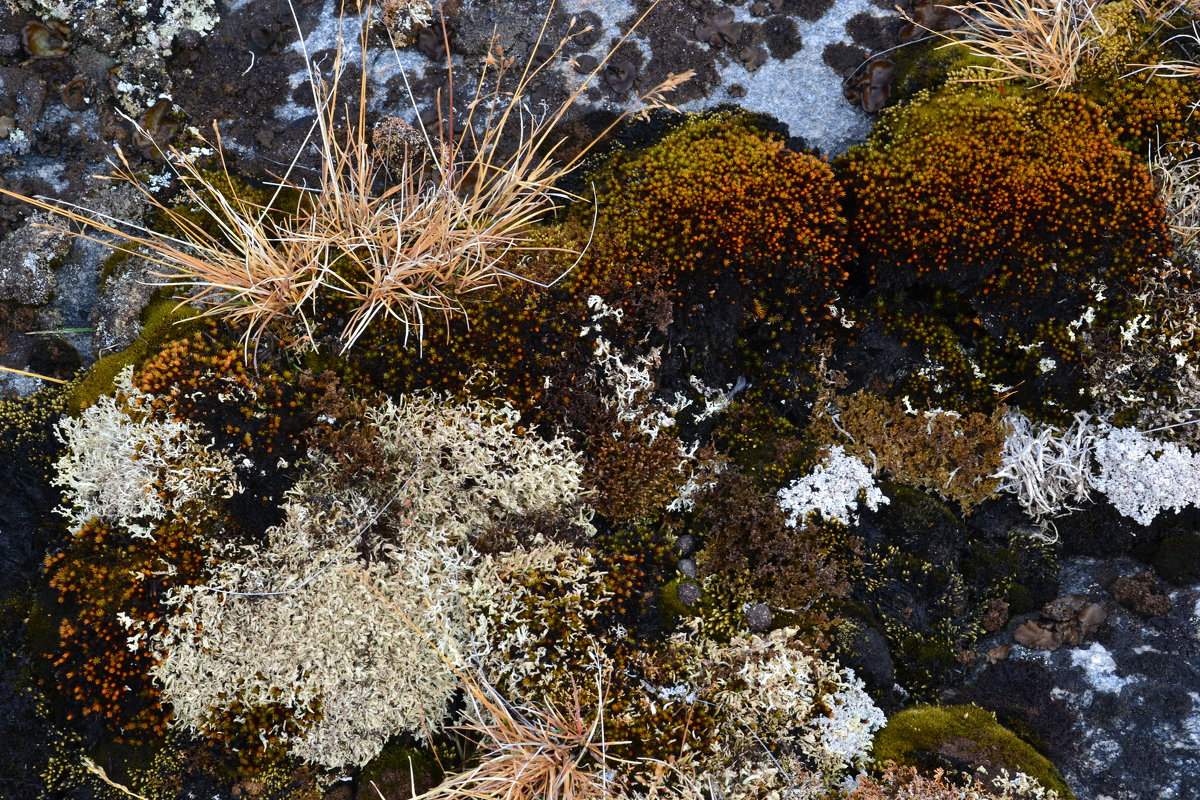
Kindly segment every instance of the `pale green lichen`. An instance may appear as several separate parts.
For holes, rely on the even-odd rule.
[[[296,712],[305,729],[296,734],[272,730],[295,756],[332,768],[364,764],[377,754],[390,736],[406,731],[421,737],[440,729],[459,681],[458,672],[488,649],[469,610],[479,604],[472,595],[495,596],[502,588],[479,586],[487,571],[471,576],[478,557],[468,538],[509,515],[575,508],[579,503],[581,466],[564,439],[547,440],[517,429],[517,413],[509,407],[478,403],[454,404],[442,397],[421,396],[383,402],[368,413],[376,444],[387,458],[387,473],[345,483],[330,459],[315,455],[310,474],[289,492],[284,523],[268,531],[268,541],[225,562],[211,587],[180,587],[171,601],[181,609],[155,643],[159,662],[154,673],[181,726],[203,732],[215,713],[234,707],[280,703]],[[302,719],[304,708],[321,708],[319,719]]]

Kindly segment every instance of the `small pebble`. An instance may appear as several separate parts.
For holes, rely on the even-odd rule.
[[[0,56],[7,57],[18,56],[21,52],[21,38],[15,34],[0,35]]]
[[[768,605],[764,603],[747,605],[744,609],[744,614],[747,624],[751,631],[758,632],[764,632],[768,630],[773,620],[773,615]]]
[[[679,536],[675,544],[675,551],[678,556],[682,558],[690,557],[695,552],[696,546],[696,541],[695,537],[689,534]]]
[[[700,587],[696,583],[685,582],[677,585],[676,593],[679,601],[684,607],[689,608],[695,607],[699,602],[702,595]]]
[[[697,574],[697,568],[694,560],[689,558],[682,558],[678,563],[678,569],[680,573],[686,577],[695,578]]]

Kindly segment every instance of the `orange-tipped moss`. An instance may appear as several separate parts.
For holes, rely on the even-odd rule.
[[[911,105],[888,112],[869,141],[846,156],[842,169],[854,211],[850,225],[864,264],[873,268],[882,286],[907,287],[919,281],[950,287],[972,296],[978,309],[998,313],[1004,322],[1018,327],[1071,313],[1085,300],[1093,281],[1105,284],[1110,298],[1119,298],[1137,288],[1143,271],[1157,268],[1170,251],[1162,211],[1144,163],[1118,145],[1097,107],[1077,95],[1010,96],[988,88],[971,88],[920,97]]]
[[[168,587],[198,583],[204,574],[206,551],[198,521],[166,523],[155,530],[154,539],[134,538],[124,530],[95,522],[85,525],[72,536],[65,549],[46,558],[45,567],[61,613],[55,650],[47,654],[57,691],[69,710],[68,717],[95,716],[102,720],[111,731],[126,742],[145,742],[164,735],[169,715],[160,703],[159,692],[148,677],[153,660],[145,640],[161,628],[171,611],[161,603]],[[136,635],[142,645],[130,648],[129,640]]]
[[[697,282],[709,288],[714,280],[733,282],[747,288],[780,288],[796,303],[795,312],[819,317],[826,312],[822,305],[845,280],[845,230],[840,211],[841,192],[828,165],[812,156],[787,150],[782,140],[757,128],[751,117],[721,114],[684,124],[646,152],[617,160],[604,177],[605,192],[598,227],[594,288],[606,298],[634,302],[631,292],[655,289],[667,292],[677,302],[693,301]],[[721,297],[717,302],[746,302],[745,298]]]
[[[605,326],[604,335],[620,348],[649,339],[649,347],[670,340],[667,384],[696,372],[711,383],[727,382],[742,371],[736,360],[756,351],[748,381],[767,387],[783,361],[797,367],[809,359],[800,352],[828,313],[849,262],[841,191],[829,166],[817,158],[788,150],[780,138],[761,129],[750,116],[721,113],[686,119],[654,146],[616,155],[597,175],[598,209],[580,203],[561,225],[540,232],[537,255],[521,271],[547,283],[568,272],[552,289],[511,284],[470,308],[471,327],[452,322],[445,342],[437,334],[425,341],[423,356],[402,345],[402,330],[383,327],[368,335],[352,379],[392,392],[429,385],[459,393],[468,376],[481,369],[495,374],[494,388],[524,411],[539,406],[542,414],[560,414],[579,399],[566,390],[588,371],[592,348],[579,332],[590,324],[587,298],[595,294],[625,315],[620,325]],[[586,251],[573,270],[574,252]]]
[[[240,348],[229,347],[217,336],[216,325],[205,319],[200,330],[187,337],[168,342],[134,374],[134,386],[151,395],[150,407],[154,412],[206,426],[215,439],[212,447],[237,455],[238,477],[244,489],[225,502],[230,523],[245,533],[256,533],[279,521],[281,499],[296,474],[296,465],[305,451],[304,432],[315,416],[311,404],[326,391],[320,379],[286,370],[278,371],[266,365],[247,366]]]

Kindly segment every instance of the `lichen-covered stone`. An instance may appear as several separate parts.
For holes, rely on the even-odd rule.
[[[24,305],[41,305],[49,300],[55,288],[54,269],[70,249],[75,237],[68,232],[46,225],[55,225],[46,214],[40,213],[31,216],[27,222],[0,242],[0,299],[13,300]]]

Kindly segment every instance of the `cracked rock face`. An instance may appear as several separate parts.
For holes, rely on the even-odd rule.
[[[850,43],[871,47],[895,44],[893,33],[898,27],[896,14],[866,0],[833,0],[827,3],[792,0],[737,4],[703,0],[661,0],[613,55],[608,67],[580,101],[580,112],[590,109],[616,110],[650,90],[672,74],[691,70],[696,74],[670,98],[683,110],[696,111],[729,102],[774,116],[788,125],[792,136],[828,155],[838,154],[865,137],[873,118],[842,96],[842,72],[823,55],[832,47],[849,48],[864,58],[867,51]],[[463,0],[449,19],[452,54],[462,56],[469,76],[472,62],[482,57],[494,32],[509,54],[522,58],[534,47],[545,9],[526,0]],[[563,0],[548,26],[545,41],[556,41],[574,18],[576,31],[590,25],[592,30],[574,40],[564,51],[579,64],[594,65],[628,32],[646,6],[622,0]],[[546,72],[546,81],[568,91],[578,85],[578,72],[554,67]],[[863,59],[858,57],[848,68],[857,68]]]
[[[303,53],[327,65],[339,33],[336,0],[296,2],[300,34],[286,5],[259,0],[150,0],[136,4],[67,0],[13,0],[0,15],[0,162],[7,189],[80,203],[95,186],[91,174],[108,172],[104,163],[118,146],[154,179],[167,179],[160,155],[135,126],[151,133],[159,145],[190,146],[217,121],[232,169],[262,175],[290,163],[302,146],[313,112]],[[411,124],[447,96],[446,42],[460,95],[469,96],[495,34],[507,57],[539,63],[574,23],[576,35],[531,87],[530,101],[554,104],[569,96],[594,68],[600,68],[566,122],[580,132],[594,120],[627,107],[675,73],[695,72],[666,99],[687,112],[732,101],[752,111],[770,114],[789,126],[793,146],[809,146],[832,156],[865,137],[872,118],[842,96],[842,77],[822,56],[831,43],[885,43],[896,14],[866,0],[768,0],[737,3],[714,0],[661,0],[622,44],[616,46],[649,4],[627,0],[560,0],[538,45],[547,4],[536,0],[447,0],[442,6],[447,25],[418,28],[414,45],[393,52],[382,32],[372,37],[368,59],[371,117],[396,116]],[[128,340],[130,329],[95,293],[95,279],[70,281],[50,270],[64,243],[47,233],[22,229],[25,208],[0,203],[0,234],[12,234],[0,261],[0,295],[36,307],[58,294],[74,293],[60,324],[88,325],[92,305],[100,304],[96,347],[106,350]],[[24,29],[51,31],[42,56],[32,58],[21,36]],[[363,60],[353,43],[346,50],[352,73]],[[300,171],[315,169],[311,151],[301,159]],[[350,16],[343,31],[358,31]],[[606,65],[599,61],[616,48]]]
[[[1106,604],[1109,618],[1095,629],[1093,638],[1077,646],[1062,646],[1052,652],[1013,647],[1011,658],[1039,663],[1048,670],[1054,693],[1077,718],[1069,733],[1075,752],[1055,762],[1080,799],[1141,800],[1151,797],[1178,800],[1200,797],[1200,585],[1165,588],[1171,603],[1156,604],[1154,617],[1114,602],[1108,588],[1120,579],[1122,588],[1145,568],[1133,561],[1077,558],[1063,564],[1062,591],[1072,596]]]
[[[54,266],[66,256],[74,239],[69,233],[45,226],[53,223],[48,214],[40,213],[30,217],[23,225],[0,242],[0,300],[11,300],[24,305],[41,305],[49,300],[55,288]]]

